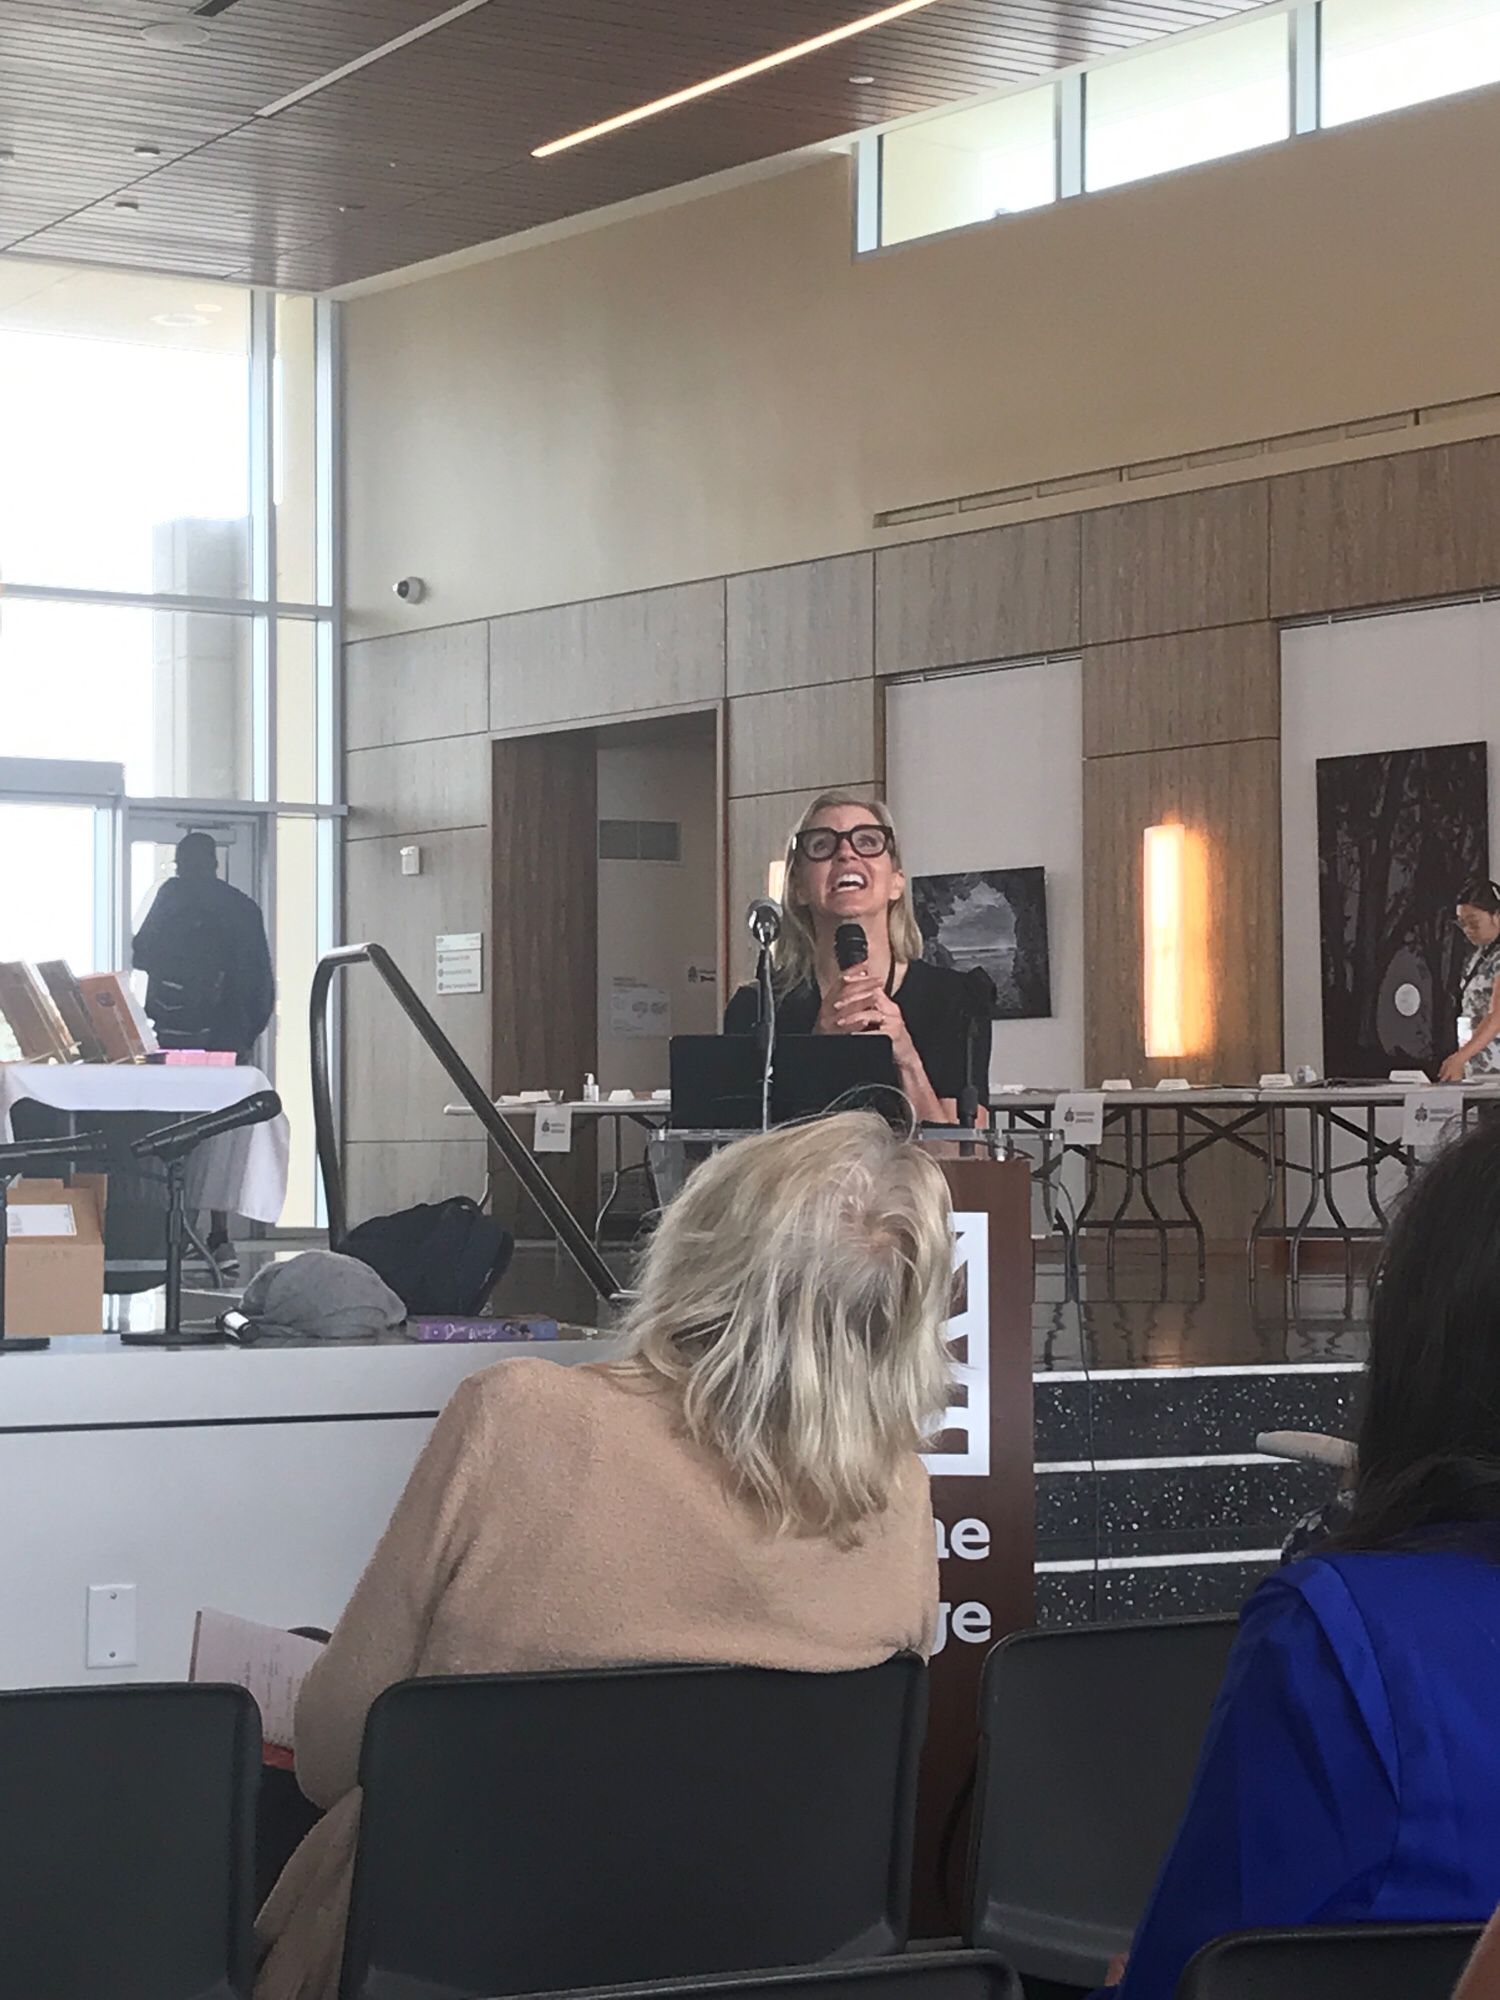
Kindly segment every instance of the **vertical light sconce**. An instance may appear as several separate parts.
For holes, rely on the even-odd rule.
[[[770,863],[768,869],[766,894],[770,900],[781,903],[784,898],[786,867],[785,859],[776,859]]]
[[[1187,901],[1186,830],[1181,825],[1159,824],[1145,828],[1143,864],[1144,958],[1144,1037],[1146,1054],[1151,1057],[1178,1057],[1187,1053],[1186,1010]]]

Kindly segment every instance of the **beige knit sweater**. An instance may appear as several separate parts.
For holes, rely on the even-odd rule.
[[[257,1924],[264,1955],[255,2000],[335,2000],[359,1808],[356,1778],[363,1727],[371,1703],[384,1688],[409,1676],[535,1670],[650,1661],[740,1663],[825,1672],[874,1664],[902,1649],[931,1651],[938,1598],[935,1544],[926,1474],[914,1457],[888,1507],[847,1551],[824,1539],[776,1535],[726,1490],[715,1462],[679,1434],[671,1397],[628,1368],[515,1358],[465,1380],[442,1413],[362,1579],[299,1700],[296,1721],[297,1772],[303,1791],[329,1811],[290,1859]]]

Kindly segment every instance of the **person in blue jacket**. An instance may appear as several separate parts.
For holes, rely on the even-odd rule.
[[[1120,2000],[1170,2000],[1186,1963],[1203,1944],[1227,1932],[1255,1927],[1419,1920],[1485,1921],[1500,1902],[1500,1122],[1485,1122],[1432,1163],[1405,1200],[1377,1276],[1354,1499],[1347,1526],[1316,1554],[1279,1570],[1250,1598],[1207,1731],[1190,1798],[1115,1992]]]

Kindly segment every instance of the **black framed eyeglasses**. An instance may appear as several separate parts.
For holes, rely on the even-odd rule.
[[[874,859],[890,851],[893,845],[893,836],[889,828],[877,823],[862,823],[850,828],[813,827],[799,832],[794,839],[795,852],[805,861],[824,862],[834,859],[843,843],[847,842],[853,854],[861,858]]]

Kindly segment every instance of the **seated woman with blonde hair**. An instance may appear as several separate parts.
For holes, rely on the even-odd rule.
[[[295,1726],[298,1782],[328,1812],[294,1854],[261,1914],[258,2000],[335,2000],[358,1815],[357,1767],[366,1713],[381,1690],[409,1676],[544,1670],[640,1662],[732,1663],[816,1671],[858,1668],[933,1645],[937,1605],[935,1538],[921,1444],[940,1427],[951,1389],[946,1330],[953,1262],[946,1186],[932,1161],[867,1112],[745,1139],[703,1164],[664,1216],[647,1254],[618,1362],[570,1366],[528,1357],[506,1360],[464,1381],[442,1412],[360,1584],[301,1694]]]

